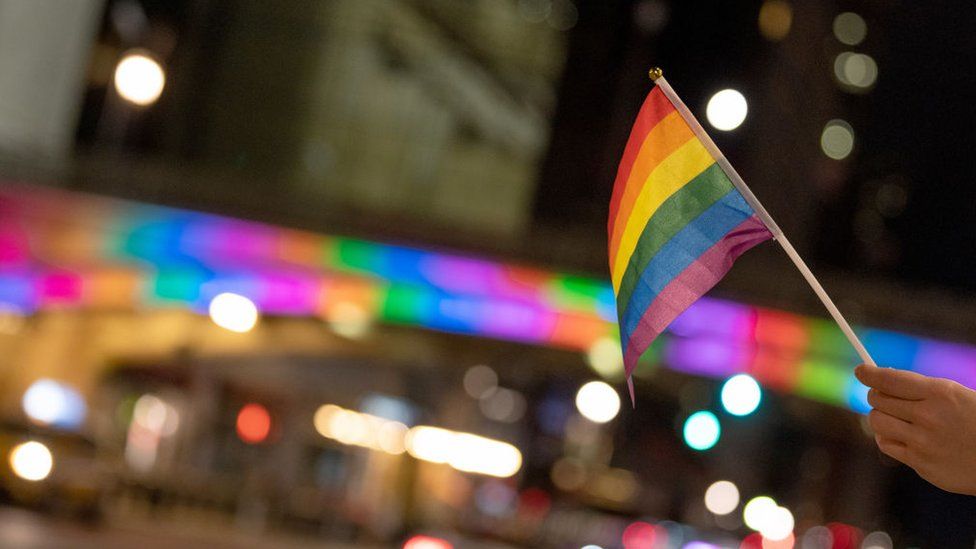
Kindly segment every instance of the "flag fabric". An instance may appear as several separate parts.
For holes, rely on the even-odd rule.
[[[612,283],[615,294],[625,369],[633,398],[631,375],[640,357],[657,337],[673,320],[717,283],[743,252],[774,237],[724,170],[727,162],[677,96],[661,89],[668,84],[661,78],[646,98],[638,114],[618,168],[611,201],[608,223],[609,261]]]

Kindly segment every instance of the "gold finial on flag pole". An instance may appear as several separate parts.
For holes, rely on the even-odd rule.
[[[663,72],[661,68],[657,67],[652,67],[648,73],[649,78],[653,81],[657,80],[663,76]]]

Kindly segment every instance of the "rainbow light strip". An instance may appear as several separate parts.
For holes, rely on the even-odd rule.
[[[137,306],[186,307],[203,314],[213,296],[228,290],[251,298],[264,314],[330,317],[350,305],[383,322],[584,351],[604,338],[617,338],[614,297],[609,282],[466,256],[285,229],[213,215],[17,185],[0,188],[0,308],[27,313],[55,307],[130,308]],[[718,378],[741,372],[749,373],[767,387],[862,411],[866,409],[864,389],[850,373],[858,359],[838,329],[828,321],[706,297],[683,313],[644,358],[687,373]],[[953,379],[976,389],[976,348],[882,330],[866,329],[859,332],[879,363]]]

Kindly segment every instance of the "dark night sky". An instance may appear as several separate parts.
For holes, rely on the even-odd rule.
[[[954,0],[921,3],[899,2],[869,3],[857,7],[869,22],[869,38],[860,49],[875,57],[881,70],[877,84],[867,95],[838,94],[838,102],[855,125],[857,143],[842,190],[834,197],[825,197],[817,209],[813,260],[856,272],[895,277],[907,282],[976,290],[976,165],[972,151],[976,143],[976,32],[976,6]],[[755,26],[760,3],[673,2],[668,26],[657,36],[639,32],[634,23],[635,0],[580,2],[580,21],[574,32],[548,159],[543,167],[535,213],[540,224],[565,228],[575,234],[604,234],[606,210],[616,164],[637,107],[649,87],[645,72],[651,63],[667,67],[669,79],[692,108],[705,102],[704,94],[716,81],[749,83],[764,67],[764,59],[776,45],[763,41]],[[907,201],[901,214],[885,217],[883,234],[879,241],[857,242],[858,211],[873,207],[878,184],[893,180],[906,190]],[[750,144],[748,132],[738,140],[714,136],[731,159]],[[830,40],[829,19],[821,32]],[[856,6],[838,5],[831,13]],[[794,25],[814,24],[795,19]],[[823,63],[833,62],[825,52]]]

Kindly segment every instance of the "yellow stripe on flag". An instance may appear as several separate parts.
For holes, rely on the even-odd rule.
[[[666,199],[715,162],[713,158],[698,139],[692,139],[669,156],[652,171],[643,185],[626,224],[614,262],[612,277],[614,292],[618,291],[628,263],[643,230],[650,218]]]

